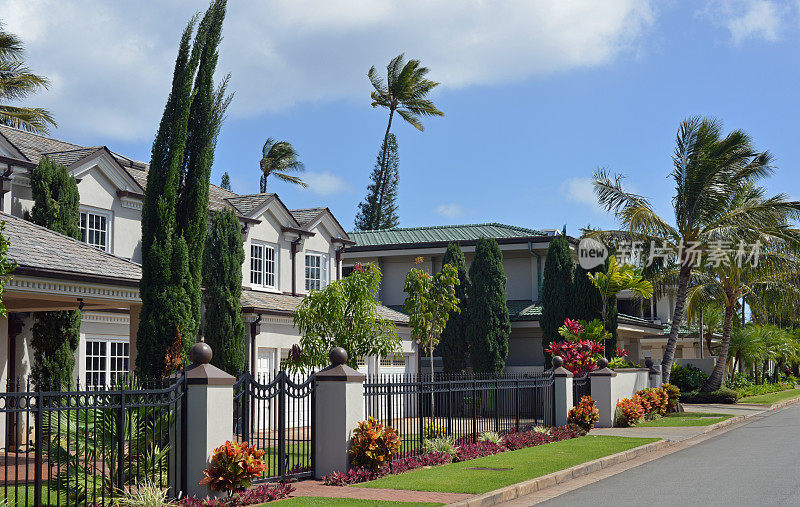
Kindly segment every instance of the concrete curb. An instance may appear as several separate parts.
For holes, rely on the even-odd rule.
[[[594,460],[546,475],[499,489],[458,502],[449,505],[455,507],[486,507],[513,500],[606,468],[629,461],[638,457],[696,439],[709,433],[726,428],[767,412],[800,402],[800,397],[764,407],[764,411],[754,414],[746,414],[732,417],[728,419],[708,426],[700,433],[681,441],[674,441],[663,440],[644,445],[633,449]]]

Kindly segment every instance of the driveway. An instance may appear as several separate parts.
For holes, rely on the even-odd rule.
[[[800,505],[800,405],[795,405],[757,417],[747,424],[682,450],[564,494],[540,504],[548,506],[639,506],[643,505],[724,506]],[[522,506],[534,504],[531,498],[522,497],[506,505]]]

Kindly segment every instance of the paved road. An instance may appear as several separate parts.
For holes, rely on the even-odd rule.
[[[752,422],[690,447],[600,481],[561,495],[538,505],[549,506],[641,506],[645,505],[714,506],[800,506],[800,404],[755,418]],[[526,505],[523,498],[519,498],[513,505]]]

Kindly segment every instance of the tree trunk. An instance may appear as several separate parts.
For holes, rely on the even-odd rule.
[[[689,279],[691,274],[691,265],[682,262],[679,274],[679,281],[676,296],[676,302],[673,315],[670,332],[662,362],[662,377],[664,385],[669,383],[670,377],[681,321],[683,317],[684,307],[688,286]]]
[[[389,136],[394,112],[394,109],[390,109],[389,119],[381,151],[381,170],[378,182],[376,182],[376,187],[379,193],[378,198],[378,204],[376,214],[373,218],[372,229],[378,229],[379,222],[382,217],[382,209],[384,197],[383,187],[386,174],[387,151],[388,137]]]
[[[717,357],[717,361],[711,375],[704,384],[701,389],[702,392],[709,392],[718,390],[722,385],[724,378],[725,369],[730,341],[732,322],[735,309],[735,299],[730,297],[726,305],[725,314],[725,318],[723,326],[723,332],[722,343]]]
[[[704,316],[702,302],[700,306],[699,325],[699,331],[698,336],[699,340],[700,358],[704,358],[703,348],[704,326]]]
[[[433,385],[434,379],[434,370],[433,349],[432,345],[429,350],[429,354],[431,375],[431,417],[434,419],[435,415],[434,387]]]

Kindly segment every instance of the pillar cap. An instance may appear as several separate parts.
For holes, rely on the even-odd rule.
[[[212,365],[208,364],[196,364],[187,369],[185,373],[187,379],[187,383],[191,385],[204,385],[227,386],[233,386],[236,380],[235,377]]]

